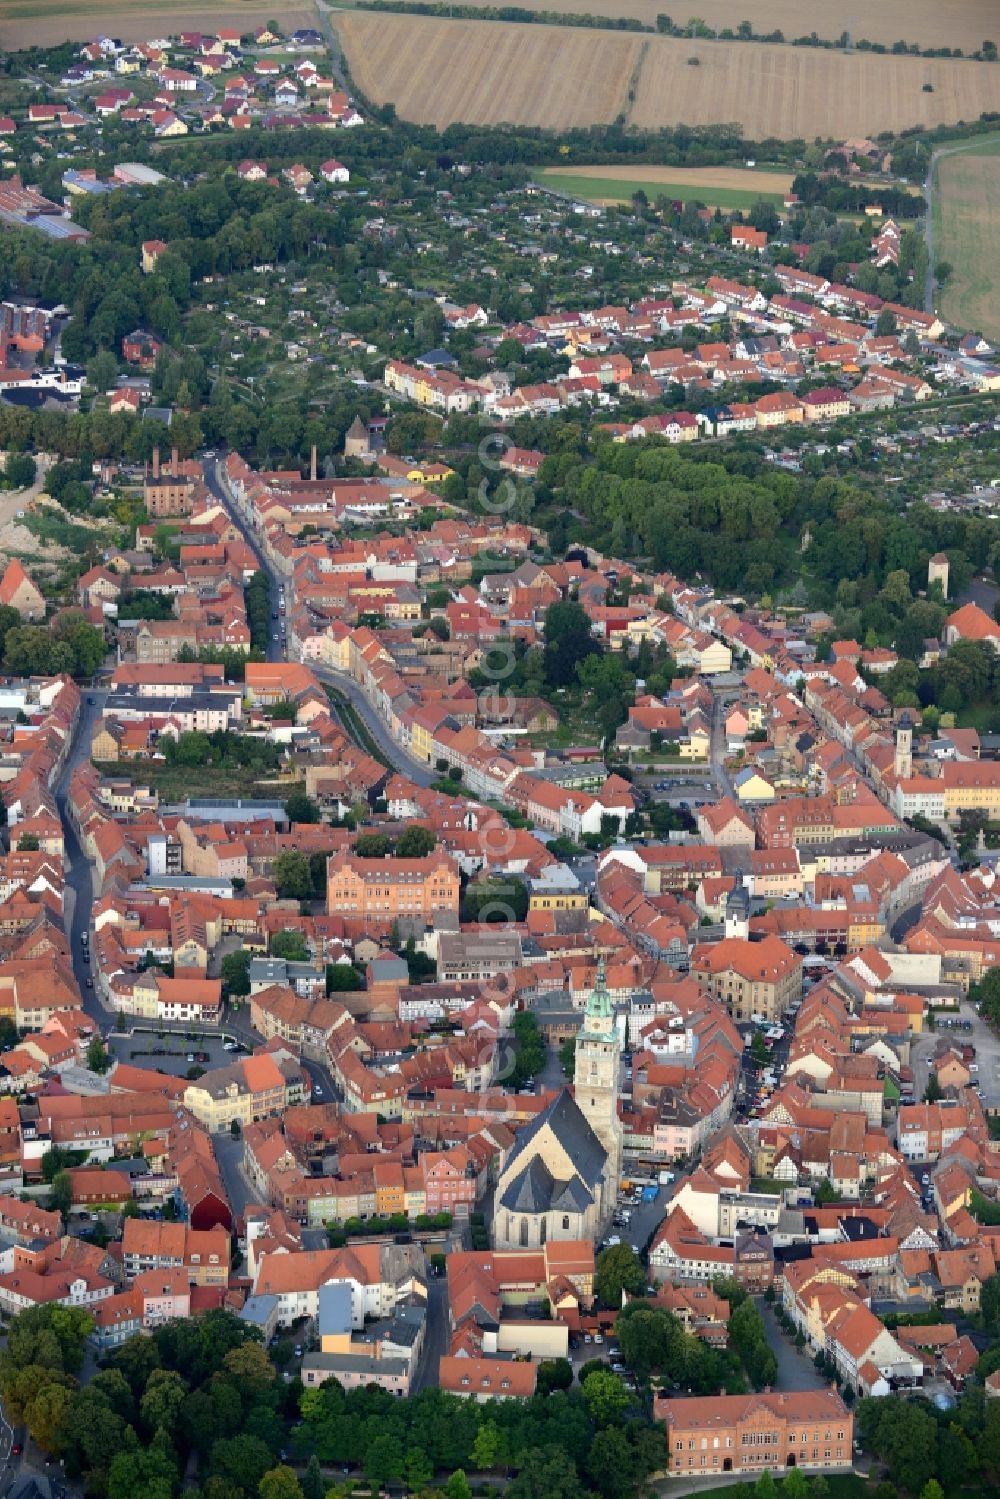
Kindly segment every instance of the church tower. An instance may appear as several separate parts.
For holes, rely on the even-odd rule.
[[[587,1004],[583,1024],[577,1038],[575,1058],[575,1102],[607,1153],[603,1184],[587,1183],[594,1191],[600,1185],[601,1217],[609,1216],[614,1207],[622,1165],[623,1129],[618,1113],[618,1102],[620,1087],[621,1045],[616,1027],[612,1003],[607,989],[604,960],[600,959],[593,989]]]
[[[897,722],[895,737],[894,769],[896,776],[902,779],[909,779],[912,775],[912,720],[905,710]]]

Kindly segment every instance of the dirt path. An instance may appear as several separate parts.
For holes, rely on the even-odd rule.
[[[39,543],[36,537],[18,521],[18,512],[26,512],[31,504],[45,488],[45,475],[52,462],[50,458],[37,459],[35,482],[28,488],[16,491],[0,491],[0,551],[6,554],[13,552],[23,553],[39,549]]]

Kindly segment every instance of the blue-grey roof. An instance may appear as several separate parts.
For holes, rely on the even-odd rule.
[[[573,1210],[580,1211],[593,1200],[591,1190],[600,1181],[607,1159],[606,1151],[570,1093],[564,1089],[534,1121],[518,1134],[507,1169],[523,1157],[526,1167],[510,1184],[503,1195],[502,1205],[511,1209],[529,1212],[546,1211],[564,1201],[574,1204]],[[577,1176],[566,1181],[557,1181],[533,1149],[534,1142],[546,1128],[550,1129],[576,1168]]]
[[[320,1336],[347,1333],[352,1329],[353,1321],[351,1286],[345,1281],[335,1281],[320,1286],[318,1302],[318,1325]]]

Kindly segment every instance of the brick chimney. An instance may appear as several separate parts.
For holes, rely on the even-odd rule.
[[[311,448],[310,467],[310,480],[315,482],[317,478],[317,448],[314,443]]]
[[[152,474],[154,480],[158,480],[160,476],[160,456],[158,446],[154,446],[152,464]]]
[[[177,477],[179,473],[179,460],[177,447],[176,446],[171,449],[171,472],[174,477]]]

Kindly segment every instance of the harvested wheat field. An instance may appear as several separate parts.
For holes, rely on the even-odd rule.
[[[1000,16],[996,0],[880,0],[874,5],[868,0],[847,0],[836,8],[798,0],[699,0],[695,7],[666,7],[663,0],[514,0],[527,9],[560,13],[588,13],[618,19],[629,16],[655,28],[657,14],[667,11],[677,25],[684,25],[690,14],[696,14],[713,30],[734,29],[748,19],[759,36],[780,30],[788,41],[815,32],[822,40],[837,41],[845,30],[853,41],[864,39],[889,46],[900,40],[923,48],[958,47],[968,56],[979,49],[984,39],[993,39],[1000,45]],[[466,5],[493,5],[498,0],[461,0]]]
[[[138,4],[133,0],[0,0],[0,47],[10,51],[30,46],[53,46],[67,40],[86,40],[108,33],[128,42],[139,41],[195,28],[209,34],[217,27],[238,25],[247,31],[275,16],[275,6],[267,0],[171,0]],[[308,0],[276,10],[285,29],[316,25],[316,9]]]
[[[1000,238],[1000,142],[983,140],[982,148],[941,156],[936,168],[934,198],[935,261],[948,261],[953,267],[952,276],[938,294],[939,309],[958,326],[973,329],[993,339],[1000,338],[1000,258],[996,249]]]
[[[682,121],[690,125],[737,121],[751,139],[823,136],[834,138],[977,119],[982,112],[1000,110],[1000,66],[939,59],[932,60],[755,44],[695,42],[655,38],[648,49],[629,123],[647,129]],[[692,56],[700,60],[697,67],[687,64]],[[930,84],[934,92],[923,92],[923,85]]]
[[[335,21],[354,80],[365,94],[379,103],[392,102],[401,117],[442,127],[450,123],[534,125],[556,130],[614,120],[620,113],[641,130],[677,124],[739,123],[749,139],[844,136],[975,119],[983,112],[1000,110],[1000,65],[837,52],[775,45],[701,42],[593,30],[359,12],[335,14]]]
[[[443,127],[453,122],[526,125],[556,130],[611,121],[621,109],[645,39],[626,34],[495,22],[459,21],[360,11],[332,15],[355,83],[368,98],[393,104],[402,118]]]

